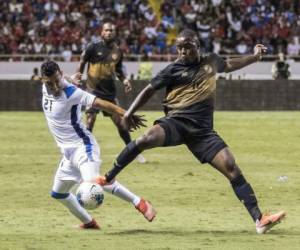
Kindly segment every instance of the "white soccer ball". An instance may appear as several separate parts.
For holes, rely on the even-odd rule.
[[[81,183],[76,192],[76,197],[81,206],[89,210],[92,210],[98,208],[103,202],[104,198],[103,189],[99,184],[91,182],[84,182],[82,183]]]

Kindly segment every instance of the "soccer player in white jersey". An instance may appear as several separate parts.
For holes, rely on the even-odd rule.
[[[62,153],[62,159],[57,170],[54,180],[51,196],[60,202],[69,209],[71,213],[81,221],[80,228],[87,229],[98,229],[100,228],[96,221],[91,216],[79,203],[76,198],[70,191],[75,184],[84,181],[94,181],[99,183],[99,168],[101,164],[99,147],[94,137],[85,127],[81,121],[81,106],[91,106],[112,113],[120,115],[121,118],[126,111],[116,105],[96,97],[82,90],[65,79],[57,63],[51,61],[47,61],[41,65],[41,77],[43,84],[43,109],[48,125],[49,129]],[[134,194],[115,180],[102,188],[107,191],[126,201],[132,203],[139,212],[141,212],[148,221],[152,221],[157,213],[150,203]],[[131,121],[131,128],[134,129],[143,126],[143,119],[139,116],[135,116]]]

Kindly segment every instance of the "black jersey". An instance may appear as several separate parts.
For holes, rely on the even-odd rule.
[[[125,72],[123,71],[122,62],[123,56],[121,51],[118,46],[114,43],[107,46],[104,41],[98,41],[100,42],[90,44],[87,48],[83,53],[83,60],[88,62],[88,73],[87,88],[97,96],[108,99],[114,99],[116,94],[116,88],[114,83],[116,76],[121,78],[125,78]]]
[[[166,88],[166,96],[163,104],[168,115],[184,116],[189,115],[196,116],[210,114],[213,112],[214,101],[213,98],[216,87],[216,72],[223,72],[225,67],[225,61],[220,57],[213,53],[204,55],[201,55],[200,60],[193,64],[187,65],[178,60],[170,64],[153,78],[150,83],[154,89],[160,89],[164,87]]]

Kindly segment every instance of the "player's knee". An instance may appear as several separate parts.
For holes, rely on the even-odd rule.
[[[148,133],[143,135],[137,140],[137,144],[140,149],[145,150],[143,149],[148,149],[155,146],[156,143],[158,139],[156,135],[154,134]]]
[[[67,198],[69,195],[69,193],[57,193],[59,192],[52,191],[51,194],[50,194],[53,199],[60,200]]]
[[[235,159],[231,156],[226,156],[224,160],[225,160],[225,164],[227,173],[230,178],[234,178],[240,174],[240,172],[238,166],[236,164]]]

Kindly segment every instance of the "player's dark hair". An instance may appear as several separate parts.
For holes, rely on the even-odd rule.
[[[60,71],[59,65],[56,62],[52,61],[45,61],[41,66],[41,72],[42,78],[45,77],[50,77],[56,73],[58,71]],[[42,82],[52,91],[54,96],[59,96],[61,91],[57,83],[47,80],[46,80]]]
[[[51,76],[58,71],[60,71],[59,65],[56,62],[52,61],[48,61],[44,62],[41,66],[41,75],[44,76],[50,77]]]
[[[181,39],[179,38],[184,38],[184,40],[188,42],[193,43],[199,47],[200,45],[199,39],[197,33],[194,31],[190,29],[185,29],[181,31],[177,37],[177,41]]]

